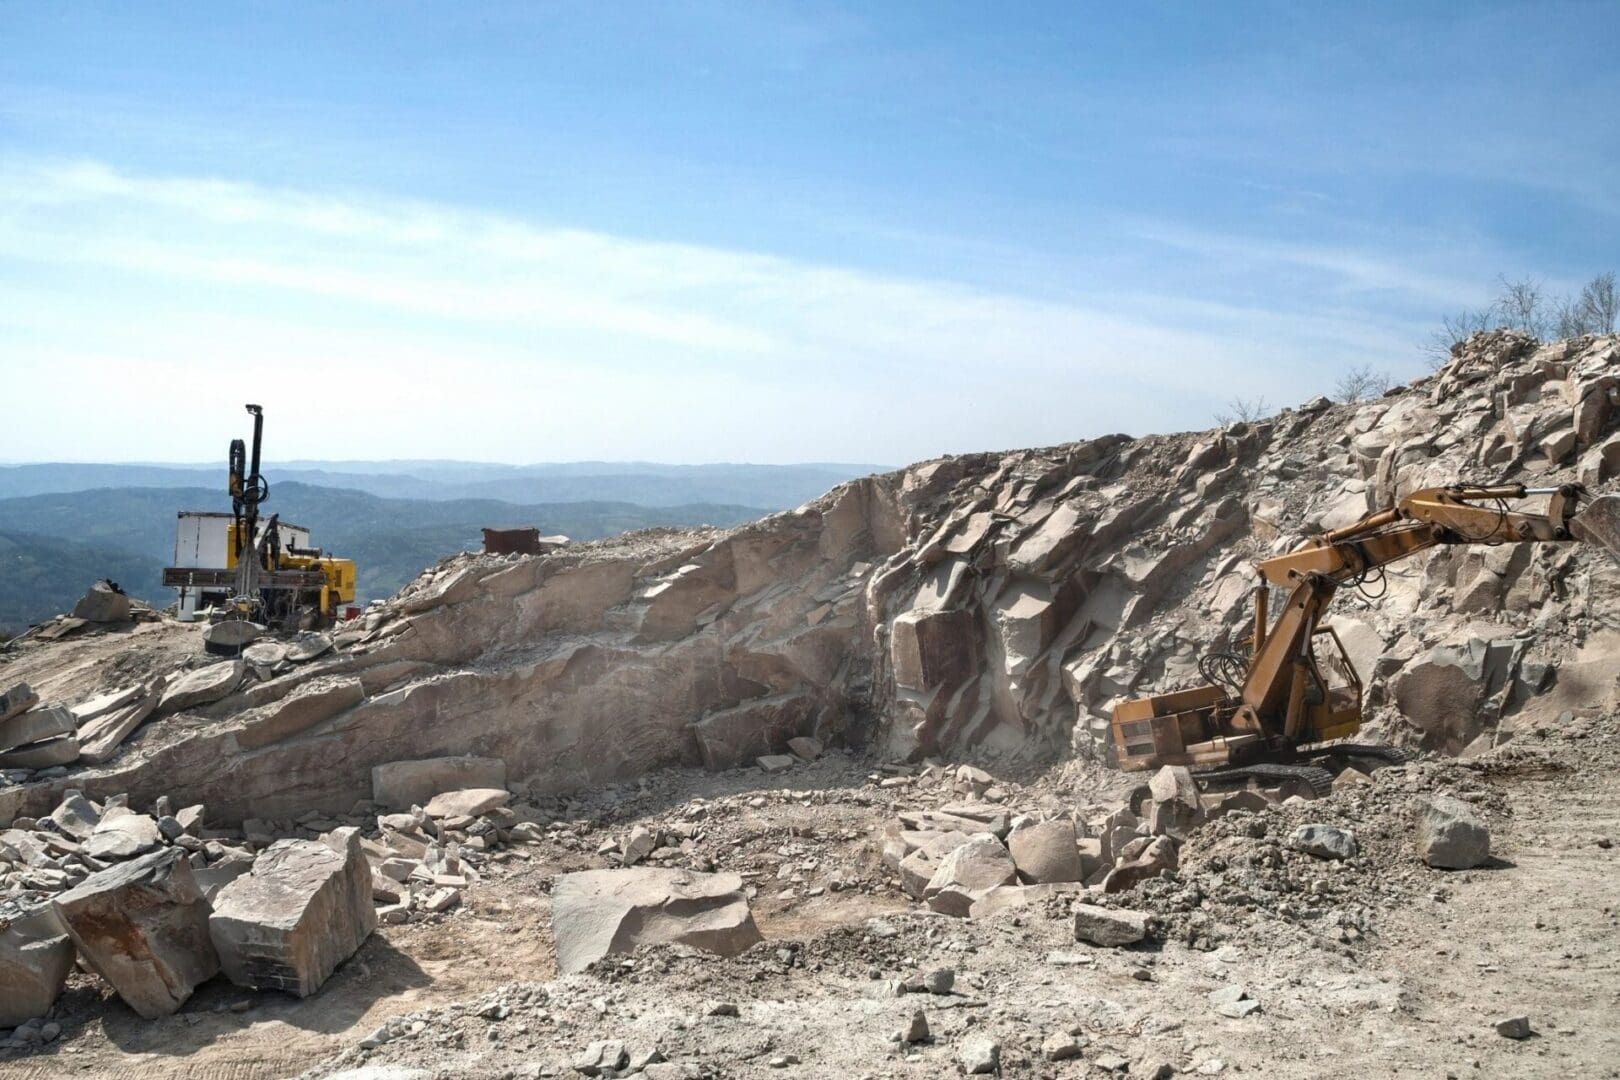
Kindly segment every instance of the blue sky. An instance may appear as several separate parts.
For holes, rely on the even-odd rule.
[[[1485,303],[1498,273],[1535,275],[1560,292],[1620,263],[1618,4],[1027,4],[0,4],[0,376],[14,405],[0,431],[0,460],[210,460],[241,425],[241,401],[267,405],[271,457],[909,461],[947,452],[1046,444],[1105,433],[1200,428],[1235,393],[1287,404],[1324,392],[1347,366],[1366,363],[1406,379],[1424,370],[1419,348],[1443,312]]]

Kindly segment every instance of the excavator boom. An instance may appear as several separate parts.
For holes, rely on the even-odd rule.
[[[1204,686],[1120,703],[1114,710],[1113,734],[1121,767],[1131,770],[1168,765],[1220,765],[1291,759],[1302,747],[1354,735],[1361,723],[1361,681],[1335,633],[1320,623],[1339,587],[1359,584],[1390,564],[1436,545],[1582,541],[1596,543],[1620,561],[1620,497],[1608,495],[1586,503],[1586,491],[1577,485],[1532,490],[1521,485],[1459,485],[1418,490],[1392,506],[1342,528],[1311,537],[1291,552],[1259,561],[1255,626],[1249,657],[1220,653],[1221,663],[1204,670],[1211,681]],[[1284,587],[1291,592],[1273,621],[1268,619],[1269,588]],[[1510,505],[1538,495],[1549,498],[1544,512],[1513,509]],[[1319,638],[1332,647],[1332,665],[1322,664],[1316,652]],[[1334,686],[1332,666],[1343,681]]]

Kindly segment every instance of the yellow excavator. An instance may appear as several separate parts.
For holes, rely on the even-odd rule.
[[[1207,788],[1291,777],[1319,787],[1330,775],[1305,763],[1327,754],[1389,762],[1406,758],[1395,748],[1337,743],[1361,729],[1363,684],[1335,631],[1320,623],[1339,587],[1370,584],[1390,564],[1436,545],[1587,541],[1598,543],[1620,560],[1620,495],[1591,499],[1579,484],[1546,489],[1505,484],[1437,487],[1415,491],[1393,506],[1341,528],[1311,537],[1290,552],[1256,562],[1254,630],[1246,653],[1212,652],[1199,662],[1205,685],[1118,703],[1113,711],[1112,734],[1119,765],[1129,771],[1172,765],[1192,768]],[[1289,589],[1285,605],[1274,621],[1267,614],[1272,587]],[[1513,509],[1510,504],[1541,495],[1550,498],[1542,513]]]
[[[229,449],[229,492],[232,502],[231,521],[226,525],[225,568],[174,567],[163,570],[165,586],[231,590],[230,599],[218,617],[264,624],[287,630],[307,629],[332,623],[341,605],[353,602],[356,594],[356,568],[353,560],[331,557],[318,548],[297,547],[285,541],[279,515],[271,515],[261,528],[259,505],[269,499],[269,485],[260,472],[264,412],[258,404],[248,404],[245,409],[253,418],[251,457],[242,439],[232,440]]]

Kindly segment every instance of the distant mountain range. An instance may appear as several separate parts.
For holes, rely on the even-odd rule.
[[[439,501],[482,498],[529,505],[584,501],[631,503],[647,507],[674,507],[704,504],[747,506],[765,513],[797,506],[847,480],[886,469],[877,465],[822,463],[783,465],[714,464],[698,465],[665,465],[649,463],[579,462],[518,466],[448,461],[387,461],[333,462],[309,460],[266,464],[262,471],[272,485],[291,483],[358,491],[385,498]],[[43,463],[0,466],[0,498],[116,488],[208,488],[222,494],[227,473],[223,461],[217,465]]]
[[[310,529],[315,546],[356,561],[362,600],[389,595],[444,555],[480,548],[482,527],[531,526],[584,541],[651,526],[733,525],[803,504],[849,479],[882,470],[880,466],[827,463],[784,465],[717,464],[688,466],[645,463],[580,462],[517,466],[437,460],[343,462],[304,460],[263,466],[272,493],[263,510]],[[173,592],[159,585],[161,568],[172,563],[176,514],[183,510],[229,510],[224,462],[218,465],[46,463],[0,466],[0,630],[14,631],[70,608],[91,582],[105,576],[158,607],[172,602]]]
[[[763,515],[755,507],[714,504],[647,506],[605,501],[523,505],[487,499],[426,500],[381,498],[367,493],[296,483],[275,484],[262,512],[311,529],[311,542],[327,552],[356,560],[361,598],[388,596],[444,555],[480,548],[482,527],[535,526],[544,534],[564,534],[578,540],[596,539],[627,531],[661,525],[736,525]],[[95,578],[112,576],[130,593],[162,606],[173,600],[172,591],[161,588],[159,570],[173,560],[176,516],[180,510],[228,510],[229,505],[218,488],[162,488],[135,486],[0,499],[0,526],[10,543],[0,556],[0,624],[13,630],[66,609]]]

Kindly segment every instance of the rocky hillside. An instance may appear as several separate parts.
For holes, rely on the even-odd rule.
[[[214,683],[235,691],[211,704],[164,708],[104,764],[0,788],[0,821],[49,809],[65,789],[207,803],[216,820],[346,808],[370,793],[370,768],[391,760],[468,752],[500,758],[538,794],[576,791],[685,761],[720,770],[774,750],[799,733],[872,746],[886,756],[950,755],[1014,764],[1102,752],[1113,700],[1190,683],[1203,652],[1230,645],[1247,631],[1253,559],[1288,547],[1310,530],[1343,524],[1417,486],[1466,480],[1613,486],[1620,469],[1620,338],[1589,338],[1543,345],[1508,332],[1477,336],[1440,372],[1371,402],[1335,405],[1323,398],[1257,423],[1139,440],[1113,436],[1047,449],[946,458],[844,485],[806,506],[731,530],[650,531],[531,558],[462,555],[445,561],[334,637],[336,648],[309,663],[250,666]],[[1517,724],[1614,706],[1620,644],[1620,567],[1576,544],[1437,550],[1390,569],[1377,600],[1341,592],[1334,620],[1367,683],[1376,722],[1395,738],[1453,750],[1510,736]],[[26,645],[9,666],[41,686],[50,677],[50,645]],[[57,688],[59,698],[113,688],[117,678],[101,675]]]

